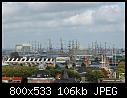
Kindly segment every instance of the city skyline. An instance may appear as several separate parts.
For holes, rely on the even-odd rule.
[[[51,40],[55,48],[58,45],[60,45],[60,38],[62,38],[63,42],[71,40],[78,40],[80,44],[81,47],[84,48],[88,47],[88,44],[92,44],[91,43],[96,41],[104,43],[105,42],[112,44],[110,46],[114,44],[116,48],[125,48],[125,3],[123,2],[112,2],[100,3],[102,2],[97,3],[95,2],[91,3],[86,2],[82,3],[80,2],[76,3],[74,2],[70,3],[62,2],[61,3],[55,2],[56,3],[50,2],[37,2],[39,3],[31,2],[19,2],[21,3],[15,2],[3,2],[2,5],[2,48],[8,48],[13,47],[17,44],[24,43],[26,43],[32,40],[34,41],[36,40],[42,43],[42,47],[47,47],[48,45],[48,39],[52,39]],[[68,42],[66,42],[67,46]]]

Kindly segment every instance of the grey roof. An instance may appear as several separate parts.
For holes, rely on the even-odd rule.
[[[76,68],[77,72],[80,73],[86,72],[86,70],[84,66],[79,67],[81,66],[77,67]]]
[[[44,70],[39,70],[35,72],[30,78],[46,78],[53,77],[50,73]]]
[[[70,78],[66,79],[61,79],[55,80],[55,83],[79,83],[81,82],[77,81],[73,78]]]
[[[98,65],[94,64],[96,65],[91,65],[88,67],[100,67],[102,65]]]

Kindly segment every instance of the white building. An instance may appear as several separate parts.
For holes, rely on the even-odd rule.
[[[70,61],[70,57],[57,57],[56,59],[56,63],[67,63],[65,62]]]
[[[15,45],[17,46],[15,47],[17,52],[30,52],[32,49],[32,45],[30,44],[17,44],[19,45]]]
[[[56,64],[60,67],[66,67],[64,66],[68,65],[69,69],[72,65],[69,64],[70,58],[71,57],[56,57]]]

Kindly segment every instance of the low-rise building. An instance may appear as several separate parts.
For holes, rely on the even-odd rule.
[[[98,79],[98,83],[125,83],[125,81],[119,79],[113,78],[100,78],[102,79]]]
[[[22,79],[22,77],[8,77],[4,76],[3,78],[2,76],[2,83],[21,83]]]
[[[86,75],[86,70],[84,66],[80,66],[82,67],[76,67],[76,70],[79,74],[81,78],[81,83],[85,83],[86,82],[85,73]]]
[[[29,84],[30,83],[53,83],[55,79],[51,74],[47,72],[42,69],[39,69],[38,71],[31,76],[27,78]]]
[[[17,44],[15,47],[16,51],[19,52],[30,52],[32,49],[32,45],[28,44]]]

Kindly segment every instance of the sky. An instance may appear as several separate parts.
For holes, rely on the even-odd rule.
[[[37,41],[41,43],[44,48],[48,47],[48,40],[51,39],[54,48],[58,48],[60,45],[60,39],[62,39],[64,44],[64,47],[67,47],[69,41],[74,40],[79,42],[81,48],[87,48],[89,43],[90,46],[92,44],[90,43],[97,41],[97,42],[102,44],[102,47],[105,42],[106,42],[108,46],[112,47],[113,45],[117,48],[125,48],[125,3],[123,2],[70,2],[2,2],[2,48],[6,49],[9,48],[14,48],[16,44],[19,44]]]

